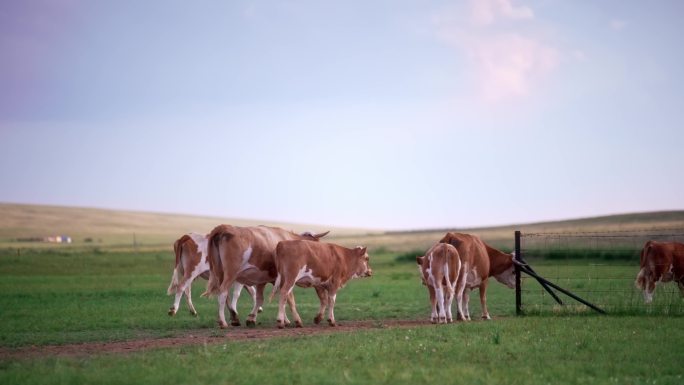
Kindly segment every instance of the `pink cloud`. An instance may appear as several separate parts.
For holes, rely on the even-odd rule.
[[[553,71],[559,63],[558,54],[556,50],[543,44],[535,39],[516,34],[502,34],[489,37],[478,37],[465,42],[463,47],[466,51],[475,73],[481,96],[487,101],[496,101],[529,95],[533,85]]]
[[[498,19],[534,19],[534,13],[531,8],[524,6],[514,6],[510,0],[471,0],[471,22],[478,25],[489,25],[493,23]]]
[[[459,49],[467,58],[466,70],[471,71],[471,78],[481,99],[487,102],[496,102],[523,97],[532,93],[535,86],[552,73],[558,67],[560,54],[557,49],[545,42],[541,34],[533,32],[540,30],[534,28],[537,23],[532,9],[523,5],[514,5],[511,0],[479,0],[470,2],[470,12],[467,19],[456,16],[464,13],[454,12],[447,12],[435,18],[440,38]]]

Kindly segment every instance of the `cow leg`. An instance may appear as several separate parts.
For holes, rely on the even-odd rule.
[[[191,289],[192,286],[190,282],[190,284],[188,284],[185,290],[186,299],[191,315],[196,316],[198,314],[192,302]]]
[[[491,320],[491,318],[488,312],[486,301],[486,297],[487,281],[483,281],[479,289],[479,293],[481,305],[482,315],[482,319],[487,320]]]
[[[257,319],[257,315],[261,308],[264,300],[264,294],[265,284],[256,285],[255,294],[255,299],[252,311],[250,313],[247,318],[246,323],[247,326],[256,326]]]
[[[228,290],[221,290],[218,296],[218,302],[219,308],[218,323],[219,327],[223,329],[228,327],[225,317],[225,310],[226,304],[228,297]]]
[[[176,292],[174,301],[173,305],[169,308],[168,315],[170,316],[174,316],[177,312],[179,308],[180,301],[183,294],[183,290],[181,290],[181,285],[180,285],[176,288]]]
[[[450,290],[447,290],[445,298],[444,307],[445,307],[446,321],[448,323],[453,323],[452,310],[452,306],[454,295],[454,288],[450,286]]]
[[[437,323],[438,321],[438,309],[435,291],[434,287],[430,284],[428,284],[428,290],[431,307],[431,318],[430,316],[431,323]]]
[[[243,287],[244,286],[236,281],[233,285],[233,294],[230,303],[229,308],[231,323],[232,326],[239,326],[241,325],[238,314],[237,309],[237,303]]]
[[[292,287],[281,286],[279,296],[278,310],[276,322],[277,322],[277,327],[281,329],[286,326],[285,317],[285,301],[289,302],[289,296],[290,296],[288,292]]]
[[[466,321],[470,321],[471,319],[469,312],[469,299],[470,289],[466,288],[464,291],[463,295],[463,299],[462,308],[464,319]]]
[[[299,328],[303,327],[303,323],[300,316],[297,311],[296,309],[295,298],[292,292],[287,297],[287,301],[290,307],[291,312],[295,323],[295,327]]]
[[[248,292],[252,298],[254,304],[257,300],[256,295],[256,291],[253,286],[246,285],[245,288]],[[260,313],[264,310],[263,309],[260,305],[257,310],[258,313]]]
[[[320,303],[320,307],[318,312],[314,319],[314,323],[316,324],[320,324],[320,323],[323,319],[325,310],[328,304],[328,296],[327,292],[324,288],[316,287],[315,288],[316,292],[319,298]]]
[[[329,313],[329,315],[328,322],[330,326],[336,326],[336,323],[334,315],[334,308],[336,300],[336,291],[328,290]]]
[[[435,290],[436,302],[439,306],[438,314],[438,318],[437,322],[440,323],[446,323],[446,316],[444,306],[445,301],[444,296],[444,290],[442,284],[437,284]]]
[[[467,276],[465,268],[462,268],[459,273],[455,287],[455,291],[457,311],[457,320],[465,320],[463,304],[464,298],[464,293],[466,289],[466,282]]]

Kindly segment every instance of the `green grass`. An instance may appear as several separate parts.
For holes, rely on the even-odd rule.
[[[493,281],[488,295],[490,312],[496,320],[435,326],[428,324],[429,308],[426,288],[421,285],[415,263],[396,262],[397,254],[387,251],[370,255],[375,276],[351,281],[338,293],[336,315],[341,324],[347,320],[424,319],[427,326],[413,329],[376,329],[347,334],[246,341],[155,350],[126,355],[98,355],[77,358],[55,357],[0,360],[0,384],[102,383],[316,383],[425,383],[439,381],[449,383],[653,383],[682,383],[684,347],[681,316],[652,315],[646,311],[624,312],[619,316],[597,316],[590,312],[559,316],[554,311],[534,313],[542,316],[514,317],[514,292]],[[192,292],[200,317],[191,317],[184,302],[176,318],[165,315],[172,299],[166,293],[174,260],[170,252],[115,252],[99,250],[25,250],[18,256],[15,250],[5,249],[0,253],[0,346],[13,347],[184,335],[195,329],[215,330],[216,300],[199,298],[205,281],[197,281]],[[536,270],[572,290],[582,291],[591,280],[563,281],[563,277],[586,277],[587,261],[581,260],[559,267],[552,260],[534,265]],[[296,289],[297,305],[307,328],[319,306],[314,290]],[[275,304],[266,304],[258,328],[275,329]],[[636,266],[607,269],[631,288]],[[471,315],[480,315],[478,295],[471,296]],[[240,302],[240,314],[246,315],[252,302],[245,295]],[[644,309],[643,303],[635,302],[636,309]]]
[[[565,384],[680,384],[684,381],[681,360],[684,349],[681,344],[681,319],[654,317],[632,317],[610,318],[597,317],[526,317],[465,324],[430,326],[411,329],[371,330],[354,333],[311,337],[281,338],[269,340],[232,342],[228,340],[223,344],[182,347],[115,356],[105,355],[83,358],[47,358],[0,363],[0,383],[15,384],[143,383],[147,384],[222,383],[249,384],[415,384],[423,383],[508,384],[552,383]]]

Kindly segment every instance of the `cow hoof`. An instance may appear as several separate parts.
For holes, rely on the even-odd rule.
[[[190,311],[190,314],[195,317],[199,316],[197,315],[199,314],[195,311]]]
[[[448,318],[447,320],[447,324],[448,323],[450,324],[454,322],[452,318]]]
[[[321,316],[316,316],[314,319],[314,323],[316,324],[320,324],[321,320],[322,322],[323,317]]]
[[[257,313],[262,313],[263,312],[263,308],[261,307],[259,307],[257,311]]]
[[[281,329],[285,328],[285,323],[281,321],[277,321],[277,326],[280,330]]]
[[[246,322],[246,326],[249,327],[254,327],[256,326],[256,322],[253,320],[247,320]]]
[[[302,328],[303,326],[302,322],[298,321],[295,321],[295,327],[298,328]]]
[[[169,309],[168,314],[170,316],[174,316],[176,313],[176,311],[173,307]]]
[[[432,317],[431,322],[432,324],[436,324],[438,323],[437,319],[433,318]]]
[[[238,327],[236,326],[241,326],[241,322],[238,320],[235,320],[231,321],[231,326]]]
[[[487,316],[482,316],[482,319],[485,320],[491,320],[491,318],[488,314]]]
[[[329,326],[333,327],[337,326],[335,321],[333,320],[328,319],[328,322]]]
[[[224,329],[226,329],[228,327],[227,323],[220,321],[218,321],[218,324],[219,328]]]

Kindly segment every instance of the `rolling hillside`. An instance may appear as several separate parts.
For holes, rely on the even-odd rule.
[[[525,232],[554,232],[605,231],[684,227],[684,211],[668,211],[617,215],[549,222],[481,228],[435,229],[395,232],[386,232],[357,228],[338,228],[329,226],[271,222],[262,222],[254,220],[169,214],[36,205],[0,204],[0,247],[77,247],[81,246],[106,247],[125,247],[170,248],[173,241],[181,234],[192,231],[207,232],[220,222],[243,226],[263,224],[282,227],[296,231],[332,231],[329,240],[350,246],[363,244],[372,248],[382,247],[394,251],[404,251],[418,249],[426,249],[448,231],[459,231],[477,234],[487,241],[499,247],[512,247],[513,231],[518,230]],[[69,235],[74,242],[70,245],[59,245],[36,242],[22,242],[17,239],[48,237],[55,235]]]

